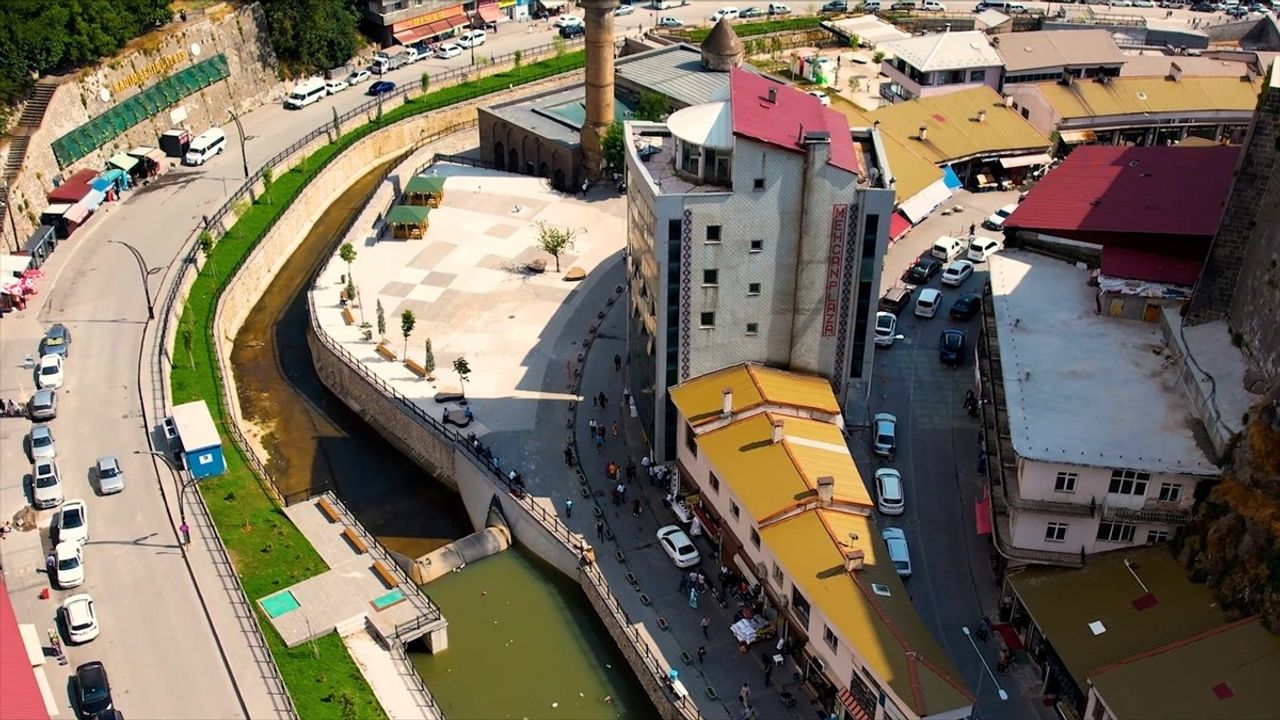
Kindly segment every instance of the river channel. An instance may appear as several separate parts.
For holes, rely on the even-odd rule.
[[[265,433],[263,443],[270,455],[269,469],[283,496],[331,487],[385,547],[414,558],[471,532],[460,498],[404,457],[325,388],[315,372],[305,334],[308,321],[306,290],[312,274],[335,250],[335,241],[394,163],[386,163],[360,179],[324,212],[259,300],[236,337],[232,358],[243,415]],[[576,584],[516,547],[433,582],[426,590],[449,620],[450,648],[437,657],[411,648],[411,658],[450,720],[473,718],[607,718],[652,716],[655,710]]]

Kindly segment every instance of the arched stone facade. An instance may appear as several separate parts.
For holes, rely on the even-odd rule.
[[[482,109],[479,114],[480,147],[482,160],[496,168],[509,172],[541,176],[550,180],[555,188],[570,193],[580,185],[584,176],[581,147],[575,143],[571,146],[542,137],[532,130],[515,125]]]

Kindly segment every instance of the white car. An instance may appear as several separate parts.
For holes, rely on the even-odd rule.
[[[896,426],[897,420],[895,415],[888,413],[877,413],[873,419],[873,452],[877,455],[891,458],[896,450]]]
[[[371,71],[367,69],[358,69],[349,75],[346,80],[348,86],[354,86],[369,80],[372,75]]]
[[[967,254],[967,258],[973,262],[984,262],[1001,249],[1003,245],[999,239],[982,236],[976,236],[970,244]]]
[[[949,264],[943,271],[941,278],[941,283],[948,286],[957,287],[963,284],[972,274],[974,270],[974,264],[967,260],[956,260]]]
[[[56,535],[59,543],[72,542],[83,544],[89,540],[89,529],[87,515],[87,506],[83,500],[74,499],[65,501],[58,516],[56,527]]]
[[[37,384],[40,389],[57,389],[62,387],[64,381],[63,366],[63,359],[60,355],[50,354],[41,357],[37,371]]]
[[[1003,206],[983,221],[983,227],[992,230],[1001,230],[1006,220],[1018,207],[1016,203]]]
[[[44,423],[32,425],[29,436],[29,442],[30,450],[33,461],[45,459],[52,459],[56,457],[57,451],[55,438],[49,425]]]
[[[887,515],[899,515],[903,514],[905,506],[904,487],[900,473],[892,468],[880,468],[874,473],[877,498],[877,507],[880,512]]]
[[[56,462],[51,460],[38,460],[33,466],[32,472],[33,480],[33,504],[36,508],[45,509],[54,507],[62,503],[64,499],[64,492]]]
[[[68,589],[81,585],[85,579],[82,544],[74,542],[59,542],[54,550],[56,574],[58,586],[63,589]]]
[[[615,16],[624,16],[633,14],[636,8],[632,5],[623,4],[616,8],[614,12]]]
[[[675,28],[684,27],[684,22],[675,17],[669,16],[663,16],[658,19],[657,24],[659,27],[670,28]]]
[[[436,53],[437,57],[441,59],[449,59],[462,54],[462,49],[458,45],[451,43],[445,43],[438,46]]]
[[[912,572],[909,550],[903,529],[890,527],[882,530],[882,537],[885,541],[888,548],[889,557],[893,564],[898,575],[902,577],[909,577]]]
[[[487,39],[487,33],[482,30],[473,30],[463,33],[457,40],[458,45],[464,48],[473,48],[484,44]]]
[[[677,525],[668,525],[658,529],[656,536],[663,549],[678,568],[688,568],[697,565],[700,561],[700,554],[684,530]]]
[[[818,99],[821,105],[825,107],[830,106],[831,102],[829,95],[823,91],[817,90],[810,90],[805,93]]]
[[[89,594],[78,594],[67,598],[62,604],[62,615],[69,638],[74,643],[85,643],[97,638],[100,632],[93,601]]]
[[[710,22],[715,23],[724,18],[731,20],[738,18],[740,12],[737,7],[729,6],[720,9],[713,13],[709,18]]]
[[[1132,7],[1134,3],[1130,0],[1110,0],[1109,5],[1116,7]]]
[[[1150,8],[1155,7],[1155,3],[1151,0],[1133,0],[1132,3],[1133,7],[1137,7]]]
[[[118,459],[113,456],[104,456],[97,459],[96,472],[99,484],[99,490],[102,495],[114,494],[124,491],[124,475]]]
[[[332,80],[325,83],[326,91],[328,95],[333,95],[348,89],[349,86],[347,82],[339,80]]]
[[[881,347],[889,347],[893,345],[896,338],[896,316],[890,312],[877,312],[874,333],[874,345]]]
[[[554,27],[561,28],[576,25],[582,25],[583,21],[581,17],[570,14],[564,14],[557,17],[554,23]]]

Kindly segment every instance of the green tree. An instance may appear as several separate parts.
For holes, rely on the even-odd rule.
[[[660,93],[649,91],[643,91],[640,96],[635,111],[635,118],[639,120],[654,122],[661,120],[671,112],[669,99]]]
[[[341,125],[336,105],[331,107],[332,113],[332,121],[335,140],[341,137]]]
[[[886,56],[885,52],[881,51],[876,51],[873,55],[873,62],[877,65],[883,62]]]
[[[423,368],[424,368],[428,379],[430,380],[436,368],[436,363],[433,351],[432,342],[429,336],[425,341]]]
[[[271,190],[274,179],[273,169],[269,166],[262,168],[263,195],[267,200],[269,205],[273,203],[271,197]]]
[[[407,359],[407,348],[409,338],[416,324],[416,316],[411,310],[405,309],[401,315],[401,328],[404,341],[404,349],[403,354]]]
[[[385,342],[386,325],[384,309],[379,298],[376,303],[376,320],[378,333],[381,341]]]
[[[194,334],[190,322],[182,322],[180,328],[181,342],[188,356],[189,362],[189,366],[194,369],[194,360],[192,351]]]
[[[339,258],[346,263],[348,271],[347,274],[348,279],[352,278],[352,264],[357,258],[358,254],[351,242],[345,242],[340,246],[339,253]]]
[[[314,73],[343,64],[354,55],[359,40],[356,28],[359,22],[358,5],[350,0],[263,0],[262,4],[273,51],[286,73],[296,75]]]
[[[553,38],[554,57],[559,58],[565,54],[567,47],[566,43],[563,37],[558,35]]]
[[[623,168],[625,146],[624,129],[621,123],[615,121],[608,126],[602,138],[602,147],[605,160],[609,167],[619,171]]]
[[[523,61],[523,54],[522,50],[518,49],[513,52],[513,67],[518,77]]]
[[[453,368],[458,375],[465,392],[465,384],[468,380],[471,370],[468,362],[465,358],[460,356],[453,363]]]
[[[206,260],[212,264],[212,270],[216,281],[218,277],[217,266],[213,259],[211,254],[215,244],[212,234],[207,230],[202,230],[198,237],[198,242],[200,249]]]
[[[859,36],[855,34],[851,34],[849,42],[849,46],[854,49],[859,48],[861,44],[861,40]]]
[[[430,77],[429,73],[425,71],[421,73],[420,79],[420,83],[421,89],[424,94],[429,91],[430,83]]]
[[[579,234],[580,230],[554,227],[540,220],[537,224],[539,246],[546,252],[554,257],[556,262],[556,271],[560,272],[560,255],[566,251],[572,249],[575,244],[575,237]]]

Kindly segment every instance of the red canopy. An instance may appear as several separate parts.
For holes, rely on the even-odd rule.
[[[83,169],[75,173],[68,178],[58,187],[52,190],[47,196],[50,203],[77,203],[87,195],[91,189],[90,184],[97,176],[98,172],[88,169]]]
[[[890,241],[895,241],[911,229],[912,225],[911,221],[899,211],[890,216],[889,235]]]

